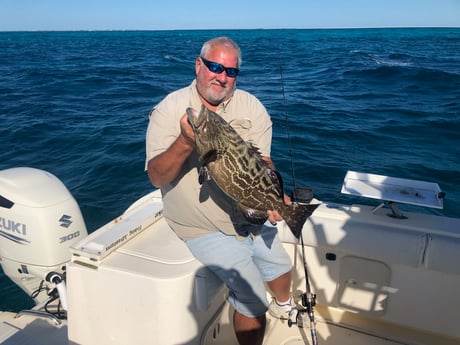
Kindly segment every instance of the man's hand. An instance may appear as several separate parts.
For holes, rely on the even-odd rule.
[[[275,224],[279,221],[282,221],[283,219],[279,213],[275,210],[269,210],[268,212],[267,210],[268,220],[272,225],[277,225]],[[284,203],[287,205],[291,205],[292,202],[291,201],[290,197],[285,194],[284,195]]]
[[[187,114],[186,113],[181,117],[180,121],[181,135],[180,133],[179,140],[184,144],[193,148],[195,147],[195,137],[194,132],[188,120]]]
[[[195,148],[195,138],[193,130],[188,121],[187,115],[185,113],[180,119],[180,128],[181,132],[174,142],[170,146],[167,150],[156,156],[148,161],[148,175],[153,185],[159,188],[170,182],[177,177],[184,162],[188,158]]]

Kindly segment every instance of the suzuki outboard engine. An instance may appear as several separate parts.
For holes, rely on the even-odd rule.
[[[37,169],[21,167],[8,169],[0,171],[0,263],[5,274],[30,296],[40,288],[56,286],[61,295],[62,288],[65,265],[70,259],[69,247],[83,238],[87,235],[86,227],[80,210],[75,200],[63,183],[53,175],[47,172]],[[42,302],[48,298],[47,294],[33,294],[36,303]]]

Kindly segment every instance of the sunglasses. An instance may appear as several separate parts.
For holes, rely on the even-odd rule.
[[[227,76],[231,78],[235,78],[238,74],[240,69],[236,68],[226,67],[221,64],[204,59],[206,58],[200,57],[203,62],[210,71],[214,73],[219,74],[223,72],[225,69]]]

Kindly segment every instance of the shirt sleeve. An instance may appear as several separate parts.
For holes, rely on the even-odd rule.
[[[147,168],[148,161],[167,150],[180,134],[180,118],[185,113],[187,105],[187,101],[182,100],[181,94],[180,92],[176,92],[169,95],[151,110],[149,117],[149,121],[146,134],[146,161],[145,168]]]

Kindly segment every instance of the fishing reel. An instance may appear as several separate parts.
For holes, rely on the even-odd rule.
[[[295,321],[291,319],[288,320],[288,326],[291,327],[294,325],[296,325],[301,328],[303,328],[305,324],[305,313],[309,317],[310,323],[316,323],[314,316],[314,307],[316,304],[316,294],[312,294],[311,293],[309,297],[306,292],[300,295],[302,303],[303,308],[297,309],[297,313],[295,317]]]
[[[294,202],[302,204],[309,204],[314,197],[313,189],[309,187],[295,187],[290,196],[291,197],[291,201]]]
[[[316,295],[311,293],[303,293],[301,296],[303,308],[297,310],[297,314],[294,321],[290,319],[288,321],[288,326],[291,327],[296,324],[298,328],[308,327],[306,321],[305,314],[308,314],[310,331],[312,343],[314,345],[318,345],[318,339],[316,327],[316,322],[313,309],[316,304]]]

